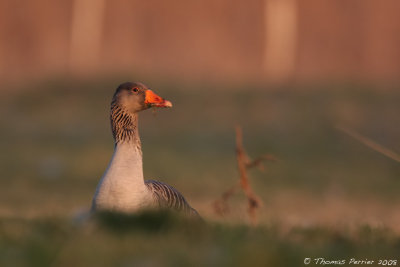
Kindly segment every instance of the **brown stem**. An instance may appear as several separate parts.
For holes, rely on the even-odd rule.
[[[257,217],[256,210],[261,204],[260,200],[253,191],[248,178],[247,171],[246,158],[246,154],[243,147],[242,138],[242,130],[240,126],[236,126],[236,153],[239,173],[240,175],[240,184],[248,200],[248,211],[252,225],[257,225]]]
[[[252,226],[257,224],[257,215],[256,211],[261,205],[261,201],[259,197],[254,193],[249,180],[247,173],[247,169],[254,167],[263,168],[262,161],[266,160],[269,161],[275,161],[276,159],[274,156],[267,154],[261,156],[252,161],[251,162],[243,147],[242,136],[242,130],[240,126],[236,126],[236,155],[240,179],[237,184],[234,185],[222,194],[220,198],[213,202],[213,206],[216,213],[220,215],[223,215],[229,212],[228,200],[237,190],[241,188],[245,194],[248,202],[248,212]]]

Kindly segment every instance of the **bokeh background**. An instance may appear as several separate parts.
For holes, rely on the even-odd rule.
[[[346,0],[319,1],[315,0],[190,1],[68,0],[53,1],[0,0],[0,167],[0,266],[17,266],[300,266],[306,257],[334,260],[355,258],[376,260],[395,259],[400,245],[400,198],[400,164],[338,130],[338,125],[354,131],[395,152],[400,150],[400,26],[398,1]],[[146,111],[140,114],[140,130],[143,147],[145,176],[172,184],[182,192],[208,223],[208,227],[163,224],[155,230],[145,228],[149,221],[133,218],[133,226],[117,233],[109,227],[94,230],[76,227],[75,218],[89,209],[95,188],[113,152],[113,142],[108,120],[109,102],[116,87],[124,81],[141,81],[174,104],[171,110]],[[235,128],[237,124],[243,127],[245,149],[252,158],[265,153],[274,155],[279,161],[266,163],[264,172],[254,169],[249,172],[254,191],[264,203],[258,212],[258,227],[249,226],[245,196],[239,192],[230,199],[231,212],[222,217],[215,213],[212,203],[238,180],[235,153]]]

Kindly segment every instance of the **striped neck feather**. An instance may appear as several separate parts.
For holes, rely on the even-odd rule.
[[[114,140],[116,145],[120,143],[125,143],[127,142],[130,143],[132,142],[136,144],[141,151],[141,144],[139,135],[138,130],[138,115],[135,113],[130,113],[120,106],[113,101],[111,105],[111,109],[110,116],[112,132]]]

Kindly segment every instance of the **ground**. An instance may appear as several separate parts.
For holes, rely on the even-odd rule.
[[[399,210],[400,164],[371,149],[336,129],[336,125],[344,125],[395,151],[400,151],[400,92],[394,89],[350,84],[321,84],[310,87],[292,86],[283,87],[240,85],[222,87],[208,84],[183,84],[159,81],[145,82],[158,94],[174,103],[173,109],[142,112],[140,116],[140,130],[144,155],[144,171],[147,178],[160,180],[176,187],[205,218],[205,225],[190,224],[167,214],[139,215],[128,218],[106,217],[90,227],[77,225],[76,217],[88,210],[96,186],[112,154],[113,146],[108,118],[109,104],[114,88],[123,80],[113,79],[97,81],[73,81],[62,79],[9,88],[1,93],[0,108],[1,137],[0,222],[0,266],[7,266],[175,266],[179,265],[216,266],[301,266],[307,257],[315,266],[317,257],[327,260],[374,260],[396,260],[400,243]],[[248,222],[245,198],[239,193],[231,199],[231,212],[222,218],[213,211],[212,202],[238,180],[234,147],[234,127],[237,123],[243,127],[245,147],[251,158],[266,153],[275,155],[279,161],[267,164],[264,172],[255,169],[249,172],[254,190],[264,203],[259,211],[259,225],[253,228]],[[121,226],[121,220],[131,222],[128,226]]]

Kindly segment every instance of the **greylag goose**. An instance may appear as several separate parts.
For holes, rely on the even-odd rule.
[[[172,103],[160,97],[150,90],[143,83],[137,83],[128,82],[120,85],[116,90],[112,99],[110,116],[112,132],[115,141],[114,152],[110,162],[96,189],[92,204],[92,211],[103,210],[122,212],[128,213],[137,211],[144,208],[153,208],[157,207],[171,209],[191,215],[198,216],[197,211],[190,206],[181,193],[171,186],[161,182],[152,180],[144,180],[143,172],[141,143],[138,130],[138,112],[145,110],[151,107],[160,107],[168,108],[172,107]]]

